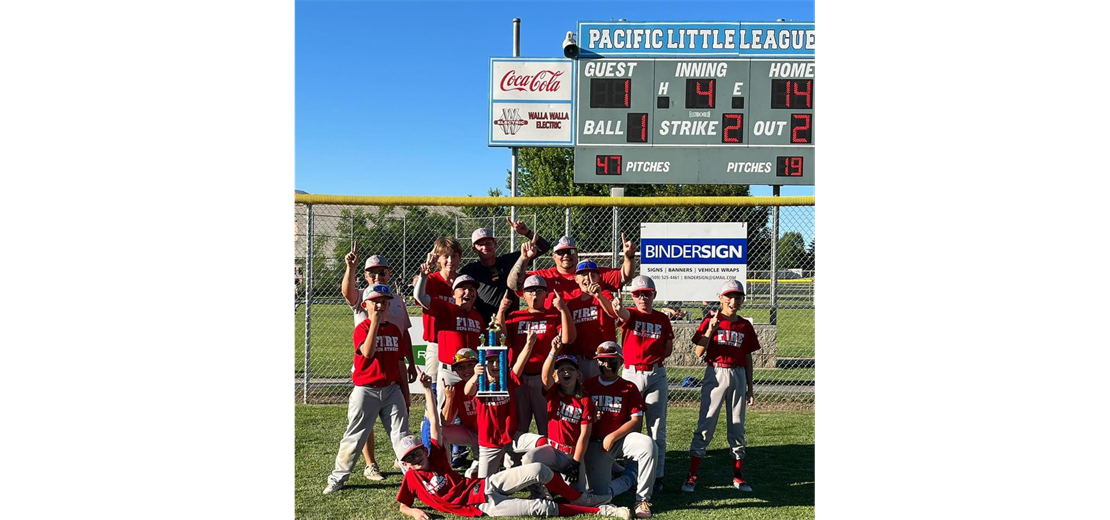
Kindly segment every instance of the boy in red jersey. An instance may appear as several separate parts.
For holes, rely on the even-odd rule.
[[[730,280],[724,284],[718,294],[721,305],[720,311],[704,319],[692,338],[696,356],[705,358],[707,365],[703,380],[698,424],[690,446],[691,461],[689,473],[681,490],[692,493],[697,483],[699,466],[713,437],[721,406],[726,404],[727,438],[734,460],[733,486],[742,491],[753,491],[742,475],[742,465],[745,454],[744,424],[746,407],[754,404],[752,385],[752,352],[761,349],[753,324],[737,314],[745,299],[744,286],[737,280]]]
[[[648,432],[658,448],[658,464],[653,490],[657,493],[663,490],[664,457],[666,452],[666,427],[668,384],[664,360],[672,354],[674,335],[670,321],[664,313],[654,310],[653,305],[656,292],[653,280],[646,276],[638,276],[632,281],[631,290],[635,307],[625,308],[614,308],[610,302],[601,302],[607,313],[622,320],[622,348],[625,356],[623,378],[631,382],[640,390],[646,407],[645,413]]]
[[[537,342],[524,366],[520,387],[514,395],[518,415],[517,429],[527,433],[534,416],[538,433],[544,437],[548,432],[547,402],[544,398],[545,391],[541,375],[544,361],[551,349],[553,339],[558,338],[565,345],[575,340],[576,330],[570,312],[563,299],[556,295],[549,311],[542,305],[547,295],[547,285],[543,278],[531,275],[525,282],[523,291],[526,308],[504,315],[506,308],[504,300],[497,321],[505,324],[504,331],[506,341],[511,353],[510,359],[514,359],[521,354],[527,336],[532,332],[536,332]]]
[[[415,520],[430,520],[426,512],[413,506],[416,497],[438,511],[469,517],[488,516],[570,516],[580,514],[596,514],[628,520],[631,515],[629,509],[605,505],[594,507],[559,504],[549,500],[517,499],[511,495],[532,485],[548,485],[554,474],[550,469],[537,462],[503,471],[488,478],[463,478],[450,467],[446,450],[440,442],[441,436],[439,417],[431,404],[431,378],[422,374],[421,382],[425,389],[426,415],[431,425],[431,437],[428,447],[423,446],[418,437],[412,435],[402,438],[398,444],[405,473],[396,500],[400,503],[399,511]]]
[[[458,241],[450,237],[440,237],[435,241],[434,246],[425,263],[421,267],[421,273],[427,277],[426,292],[433,300],[437,299],[446,302],[453,302],[454,283],[457,276],[457,270],[460,264],[462,249]],[[450,362],[444,363],[437,354],[438,348],[437,330],[435,324],[435,318],[425,305],[423,310],[424,340],[428,342],[426,350],[425,371],[433,378],[433,393],[437,395],[437,402],[442,402],[442,397],[438,395],[436,386],[438,370],[445,364],[449,366],[445,368],[450,373]]]
[[[578,262],[574,278],[579,287],[574,296],[568,299],[567,305],[571,312],[576,331],[576,338],[573,343],[564,347],[563,353],[575,356],[578,360],[583,382],[600,374],[597,361],[594,357],[597,346],[606,341],[616,341],[614,319],[604,312],[598,298],[611,298],[613,295],[601,289],[598,267],[593,261]]]
[[[616,375],[623,363],[621,348],[614,342],[604,342],[595,350],[602,374],[585,382],[585,391],[591,398],[597,418],[592,428],[591,438],[586,455],[587,486],[594,494],[609,494],[614,497],[636,485],[635,511],[638,518],[651,518],[649,499],[652,495],[652,480],[656,472],[657,451],[654,442],[647,436],[639,433],[643,416],[643,401],[639,390],[631,383]],[[613,481],[611,474],[614,458],[619,456],[631,459],[623,476]]]
[[[356,327],[353,334],[354,356],[352,378],[354,384],[348,406],[348,425],[340,445],[333,472],[329,476],[323,494],[334,493],[343,487],[366,440],[376,418],[380,416],[396,452],[399,439],[409,434],[409,416],[398,383],[401,379],[402,357],[411,354],[411,342],[396,326],[386,320],[389,304],[393,296],[388,286],[375,284],[367,294],[362,304],[370,316]]]

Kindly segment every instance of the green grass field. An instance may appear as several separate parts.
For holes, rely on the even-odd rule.
[[[727,450],[724,418],[719,421],[715,437],[701,466],[698,491],[692,494],[682,493],[679,488],[688,468],[688,449],[691,435],[696,425],[697,409],[673,408],[668,411],[667,490],[652,497],[654,517],[664,520],[697,519],[746,519],[769,520],[814,518],[814,414],[812,410],[748,411],[746,433],[748,446],[744,473],[755,491],[743,494],[731,487],[731,458]],[[338,493],[327,496],[320,494],[333,465],[338,444],[346,425],[346,405],[296,405],[295,474],[295,517],[299,519],[366,519],[403,518],[394,499],[400,482],[400,472],[391,468],[394,456],[388,445],[388,439],[381,427],[376,427],[376,448],[379,464],[387,475],[385,481],[373,482],[362,477],[364,466],[361,457],[346,487]],[[617,505],[632,506],[632,495],[627,493],[613,500]],[[424,507],[435,518],[459,518],[432,511]],[[413,413],[413,431],[419,430],[418,415]],[[412,409],[421,410],[421,404],[417,400]]]

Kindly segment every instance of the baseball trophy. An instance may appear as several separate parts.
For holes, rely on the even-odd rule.
[[[490,382],[485,373],[479,376],[479,387],[477,397],[505,397],[509,395],[506,384],[508,372],[508,348],[504,343],[505,337],[499,334],[500,330],[499,324],[495,323],[490,325],[485,337],[484,345],[478,347],[480,358],[484,367],[489,351],[497,352],[499,369],[497,382]]]

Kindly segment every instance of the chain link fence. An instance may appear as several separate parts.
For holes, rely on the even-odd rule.
[[[568,207],[517,207],[517,217],[553,244],[562,235],[571,235],[576,241],[580,257],[608,267],[620,267],[621,234],[638,246],[641,222],[746,222],[748,231],[748,295],[740,314],[755,323],[762,349],[753,355],[756,407],[813,407],[815,382],[814,300],[815,275],[814,207],[812,203],[786,206],[653,206],[617,207],[577,206],[573,197],[559,201]],[[295,208],[295,297],[294,378],[296,402],[320,403],[346,402],[351,386],[353,312],[340,292],[346,254],[356,242],[359,261],[355,275],[360,291],[366,285],[361,265],[370,254],[386,255],[392,267],[389,285],[403,297],[414,323],[419,323],[420,309],[412,300],[412,280],[438,236],[457,237],[464,250],[461,265],[478,260],[469,237],[478,226],[494,230],[499,255],[519,249],[521,237],[515,235],[504,218],[511,213],[508,206],[389,206],[296,203]],[[690,339],[703,317],[720,306],[712,292],[699,302],[657,301],[654,307],[674,310],[675,350],[666,363],[670,384],[669,405],[698,406],[705,364],[695,359]],[[532,269],[552,267],[554,262],[550,252],[535,259]],[[414,334],[418,363],[422,363],[422,341]],[[628,290],[624,290],[623,305],[633,305]]]

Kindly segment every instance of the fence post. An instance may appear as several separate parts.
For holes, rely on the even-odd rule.
[[[313,205],[307,205],[308,232],[307,230],[308,246],[306,263],[308,272],[305,295],[305,327],[304,350],[303,391],[303,402],[308,405],[309,399],[310,358],[311,318],[311,305],[313,296],[314,266],[314,229]]]
[[[568,206],[565,210],[565,223],[564,228],[565,226],[564,235],[570,237],[571,235],[571,210]]]
[[[403,274],[401,279],[403,284],[404,277],[409,272],[407,268],[407,210],[406,213],[402,218],[403,223],[402,238],[402,272]]]
[[[614,205],[612,209],[612,261],[611,266],[614,268],[619,268],[618,259],[621,244],[619,243],[620,227],[620,220],[619,207]],[[624,197],[624,187],[613,186],[611,189],[611,197]]]
[[[771,325],[777,325],[777,287],[778,283],[777,278],[778,265],[777,254],[778,250],[777,243],[779,239],[779,220],[780,216],[779,205],[772,206],[773,215],[772,226],[771,263],[770,294],[770,305],[769,320]],[[773,188],[773,196],[777,198],[780,194],[780,186],[776,185]]]

